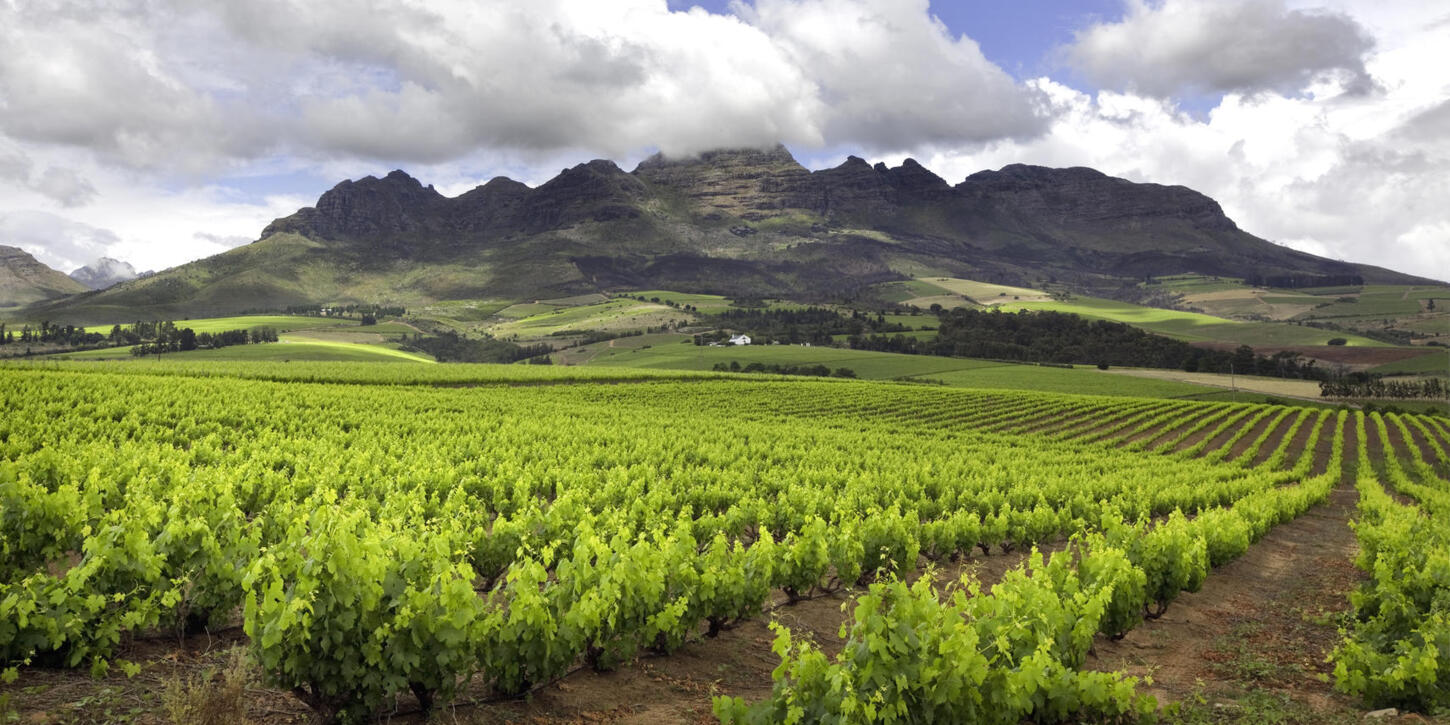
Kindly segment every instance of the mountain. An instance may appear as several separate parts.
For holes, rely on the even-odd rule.
[[[80,283],[90,290],[100,290],[121,282],[136,279],[138,275],[134,268],[128,263],[108,257],[102,257],[91,264],[74,270],[69,274],[70,278]]]
[[[15,247],[0,245],[0,307],[13,307],[56,298],[85,291],[84,286],[56,270],[45,265],[23,250]]]
[[[457,197],[446,197],[403,172],[340,182],[311,206],[269,223],[256,243],[160,273],[36,309],[52,319],[210,315],[318,303],[417,303],[460,298],[527,299],[602,291],[659,288],[753,296],[825,300],[862,298],[877,283],[927,274],[1019,283],[1051,278],[1089,292],[1116,289],[1149,276],[1194,272],[1230,276],[1281,276],[1303,283],[1358,278],[1377,283],[1434,283],[1390,270],[1316,257],[1267,242],[1239,229],[1215,201],[1186,187],[1128,182],[1091,169],[1012,165],[949,184],[910,158],[894,168],[851,157],[838,167],[811,172],[779,146],[769,149],[726,149],[687,158],[650,157],[628,173],[606,159],[579,164],[534,189],[501,176]]]

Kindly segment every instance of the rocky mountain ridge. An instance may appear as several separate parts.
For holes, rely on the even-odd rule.
[[[340,182],[313,205],[271,222],[251,245],[76,300],[77,306],[134,306],[199,314],[282,308],[289,304],[347,302],[411,304],[441,299],[522,299],[635,289],[662,289],[818,300],[870,298],[873,284],[923,275],[943,275],[1015,283],[1052,279],[1088,291],[1125,288],[1146,277],[1190,272],[1239,277],[1271,274],[1303,281],[1357,279],[1386,284],[1427,281],[1381,268],[1315,257],[1267,242],[1240,229],[1213,199],[1185,187],[1129,182],[1086,168],[1056,169],[1018,164],[974,174],[953,185],[910,158],[893,167],[852,156],[836,167],[810,172],[782,146],[763,149],[725,149],[687,158],[650,157],[628,172],[606,159],[577,164],[535,188],[500,176],[456,197],[447,197],[402,171]]]

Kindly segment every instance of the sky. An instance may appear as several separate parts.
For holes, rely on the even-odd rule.
[[[268,221],[309,205],[336,182],[401,168],[452,196],[502,174],[534,185],[591,158],[611,158],[627,169],[654,151],[683,156],[711,148],[785,143],[809,169],[832,167],[852,154],[894,165],[911,156],[953,184],[976,171],[1015,163],[1091,167],[1135,181],[1185,185],[1216,198],[1241,228],[1274,242],[1322,255],[1450,280],[1450,17],[1450,5],[1430,0],[714,0],[248,0],[0,0],[0,244],[17,245],[64,272],[108,255],[145,270],[166,268],[253,241]]]

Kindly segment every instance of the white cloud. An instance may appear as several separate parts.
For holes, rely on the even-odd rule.
[[[1029,138],[1039,135],[1048,125],[1041,97],[1030,88],[1020,87],[1007,73],[984,57],[976,42],[965,36],[956,37],[929,12],[927,1],[871,2],[863,0],[757,0],[752,7],[736,1],[736,12],[771,36],[819,84],[826,107],[822,121],[827,142],[882,149],[982,142],[1006,138]]]
[[[344,0],[264,0],[216,5],[125,0],[82,10],[49,2],[0,4],[0,42],[8,51],[0,72],[0,96],[7,100],[0,131],[14,139],[87,148],[126,166],[205,174],[277,153],[316,158],[334,156],[436,163],[484,149],[558,150],[572,147],[618,156],[649,146],[679,154],[724,145],[966,142],[1032,135],[1042,128],[1029,93],[984,57],[970,39],[953,37],[927,14],[926,0],[766,0],[738,7],[740,16],[669,10],[664,0],[544,0],[522,4],[504,0],[378,1],[363,10]]]
[[[1366,58],[1366,68],[1383,86],[1381,93],[1350,98],[1330,93],[1286,96],[1273,93],[1229,94],[1204,117],[1181,112],[1173,101],[1108,91],[1090,95],[1045,78],[1035,82],[1054,100],[1056,119],[1047,135],[1028,142],[1003,142],[985,150],[944,151],[923,161],[953,182],[974,171],[1019,162],[1058,166],[1085,165],[1138,181],[1186,185],[1215,198],[1245,231],[1312,253],[1450,280],[1450,185],[1450,131],[1437,121],[1450,101],[1450,80],[1428,69],[1450,67],[1450,47],[1434,26],[1434,10],[1425,8],[1418,22],[1402,16],[1377,16],[1385,28],[1379,50]]]
[[[91,182],[73,169],[51,166],[33,181],[32,188],[48,197],[55,200],[65,207],[84,206],[96,198],[97,192]]]
[[[1128,0],[1128,15],[1119,22],[1097,24],[1078,32],[1074,43],[1063,50],[1066,59],[1100,87],[1163,98],[1202,94],[1275,92],[1294,95],[1319,78],[1334,77],[1347,92],[1364,93],[1375,87],[1362,58],[1373,46],[1373,40],[1361,25],[1346,14],[1318,9],[1290,9],[1283,0],[1162,0],[1153,4],[1146,0]]]

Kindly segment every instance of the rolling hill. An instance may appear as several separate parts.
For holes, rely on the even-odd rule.
[[[313,303],[379,303],[413,305],[457,299],[523,300],[655,287],[685,292],[836,301],[870,298],[875,284],[931,274],[1008,283],[1050,279],[1089,292],[1121,289],[1146,276],[1182,273],[1274,277],[1295,284],[1436,283],[1381,268],[1320,258],[1266,242],[1239,229],[1212,199],[1184,187],[1134,183],[1085,168],[1057,169],[1019,165],[974,174],[953,186],[910,159],[893,169],[852,157],[838,167],[810,172],[781,148],[721,150],[686,159],[650,158],[628,173],[605,159],[577,165],[535,188],[501,177],[451,199],[402,172],[339,183],[315,204],[269,224],[255,243],[141,279],[34,307],[30,314],[54,320],[85,322],[141,316],[220,315]]]

